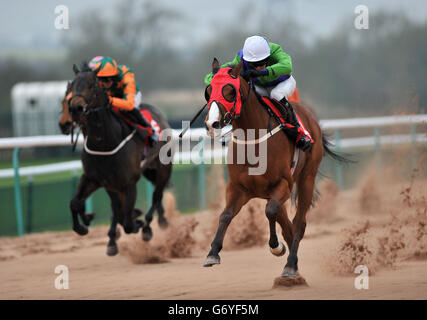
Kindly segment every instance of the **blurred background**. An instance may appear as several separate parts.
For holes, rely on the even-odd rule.
[[[152,104],[162,110],[173,128],[181,128],[181,121],[190,119],[204,103],[204,77],[211,69],[212,58],[217,57],[221,63],[230,62],[241,48],[246,37],[257,34],[281,45],[293,60],[293,71],[301,98],[313,107],[321,119],[330,119],[424,113],[427,105],[427,1],[370,0],[363,3],[359,0],[336,1],[292,0],[237,1],[165,0],[150,1],[138,0],[72,0],[45,0],[41,2],[17,0],[0,3],[0,138],[25,135],[60,134],[57,125],[60,115],[60,96],[44,105],[51,104],[47,122],[39,122],[44,103],[28,93],[33,90],[40,96],[41,86],[17,88],[18,83],[41,83],[70,80],[74,77],[71,66],[98,55],[111,56],[132,68],[140,85],[144,101]],[[41,164],[60,159],[79,159],[79,152],[72,153],[70,148],[59,148],[23,150],[21,160],[27,164]],[[355,29],[356,8],[361,3],[369,8],[369,29]],[[69,29],[55,29],[55,20],[59,14],[54,11],[58,5],[66,5],[69,15]],[[65,214],[77,180],[76,175],[67,180],[61,207]],[[11,179],[0,181],[0,197],[6,201],[13,196]],[[11,167],[11,150],[0,150],[0,168]],[[51,179],[38,177],[41,184],[45,180],[58,188],[61,175]],[[24,120],[24,112],[33,112],[37,116]],[[24,206],[30,202],[28,192],[24,190]],[[28,128],[38,123],[38,127],[24,132],[19,126]],[[19,108],[28,108],[20,115],[13,111]],[[21,99],[14,98],[12,88]],[[46,202],[50,191],[46,191],[46,200],[37,203]],[[183,178],[192,176],[182,172]],[[189,188],[194,183],[187,179]]]
[[[294,73],[302,98],[313,106],[321,118],[331,118],[366,115],[385,115],[405,109],[409,112],[420,112],[427,99],[427,41],[427,2],[414,0],[406,1],[375,0],[365,3],[369,9],[369,30],[357,30],[354,25],[356,5],[364,4],[357,0],[341,1],[288,0],[236,1],[219,0],[214,3],[210,1],[182,0],[178,2],[165,0],[154,1],[124,0],[61,1],[69,10],[69,29],[55,30],[55,7],[60,4],[55,0],[47,0],[40,3],[22,0],[0,3],[0,92],[1,136],[11,136],[11,88],[16,82],[65,80],[73,78],[72,66],[97,55],[111,56],[134,70],[145,100],[161,108],[174,124],[191,117],[203,101],[204,75],[209,72],[212,58],[216,57],[223,63],[230,61],[241,48],[246,37],[257,33],[278,44],[293,58]]]

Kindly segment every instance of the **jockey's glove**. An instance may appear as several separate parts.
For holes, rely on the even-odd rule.
[[[254,78],[262,76],[267,76],[269,73],[268,69],[256,70],[258,69],[250,69],[243,72],[243,77],[246,79]]]

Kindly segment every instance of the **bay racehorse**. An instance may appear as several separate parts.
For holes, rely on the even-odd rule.
[[[340,161],[348,160],[330,150],[314,113],[311,109],[301,103],[293,102],[293,107],[314,140],[311,150],[306,152],[300,152],[286,134],[271,128],[279,128],[279,123],[271,116],[260,102],[251,84],[239,75],[242,67],[242,62],[231,68],[220,68],[219,62],[215,58],[212,64],[214,76],[210,86],[206,87],[205,96],[209,108],[209,112],[205,120],[205,125],[211,136],[217,135],[224,126],[231,123],[233,132],[233,139],[229,141],[227,163],[229,175],[229,180],[226,190],[226,206],[219,218],[219,224],[204,266],[209,267],[220,263],[219,253],[222,248],[224,236],[230,223],[244,205],[252,198],[261,198],[267,200],[265,212],[269,222],[269,246],[272,253],[278,256],[284,255],[286,248],[278,239],[276,232],[276,221],[281,227],[283,237],[290,251],[287,261],[281,276],[288,278],[296,277],[298,269],[298,249],[305,232],[306,224],[306,214],[312,204],[316,175],[324,154],[328,154]],[[249,174],[256,165],[246,157],[242,162],[235,161],[242,153],[242,145],[247,148],[250,144],[255,147],[255,153],[259,154],[260,161],[265,161],[266,171],[260,174]],[[288,219],[285,203],[290,197],[295,183],[297,187],[297,209],[296,214],[292,222]],[[240,130],[248,134],[250,129],[256,129],[252,140],[237,139],[234,133]],[[299,156],[297,166],[293,168],[297,154]],[[264,142],[266,144],[264,155],[261,146]],[[265,135],[261,132],[270,132]]]
[[[165,165],[156,160],[161,146],[161,141],[153,148],[147,148],[146,138],[149,130],[136,132],[135,128],[127,123],[117,112],[113,111],[108,102],[108,97],[104,91],[99,85],[96,76],[96,70],[92,71],[85,62],[81,71],[75,66],[73,67],[76,77],[69,86],[68,90],[69,96],[67,100],[68,110],[71,117],[71,125],[76,124],[80,125],[85,136],[84,148],[81,155],[84,172],[80,179],[76,194],[70,202],[73,220],[73,230],[80,235],[84,235],[88,232],[87,227],[93,218],[93,214],[85,214],[85,200],[97,189],[103,187],[110,197],[113,214],[110,229],[108,233],[110,239],[107,248],[107,255],[115,255],[118,251],[115,241],[117,236],[117,223],[121,224],[126,233],[136,233],[142,227],[144,240],[149,240],[152,236],[150,224],[155,209],[159,211],[159,224],[164,227],[168,224],[163,215],[164,210],[161,202],[164,189],[168,183],[173,164]],[[146,216],[145,222],[137,219],[142,213],[139,209],[134,209],[137,193],[136,184],[142,173],[156,186],[153,196],[152,206]],[[157,118],[160,126],[168,127],[167,122],[162,118],[160,113],[152,107],[147,105],[152,115]],[[82,219],[84,226],[79,223],[78,216]]]

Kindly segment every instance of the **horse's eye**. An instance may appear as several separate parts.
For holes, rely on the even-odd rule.
[[[236,90],[234,86],[230,84],[226,84],[222,89],[222,94],[225,100],[226,100],[229,102],[233,102],[236,100],[237,94]]]
[[[210,97],[212,89],[211,85],[208,85],[205,90],[204,96],[205,94],[205,100],[208,102],[210,99]]]

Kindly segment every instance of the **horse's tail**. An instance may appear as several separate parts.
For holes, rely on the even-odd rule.
[[[328,155],[329,156],[333,159],[341,163],[346,164],[355,163],[358,162],[350,158],[351,156],[350,154],[338,153],[334,151],[331,149],[333,145],[332,144],[327,138],[327,136],[323,132],[322,137],[322,143],[324,151],[324,155]]]

